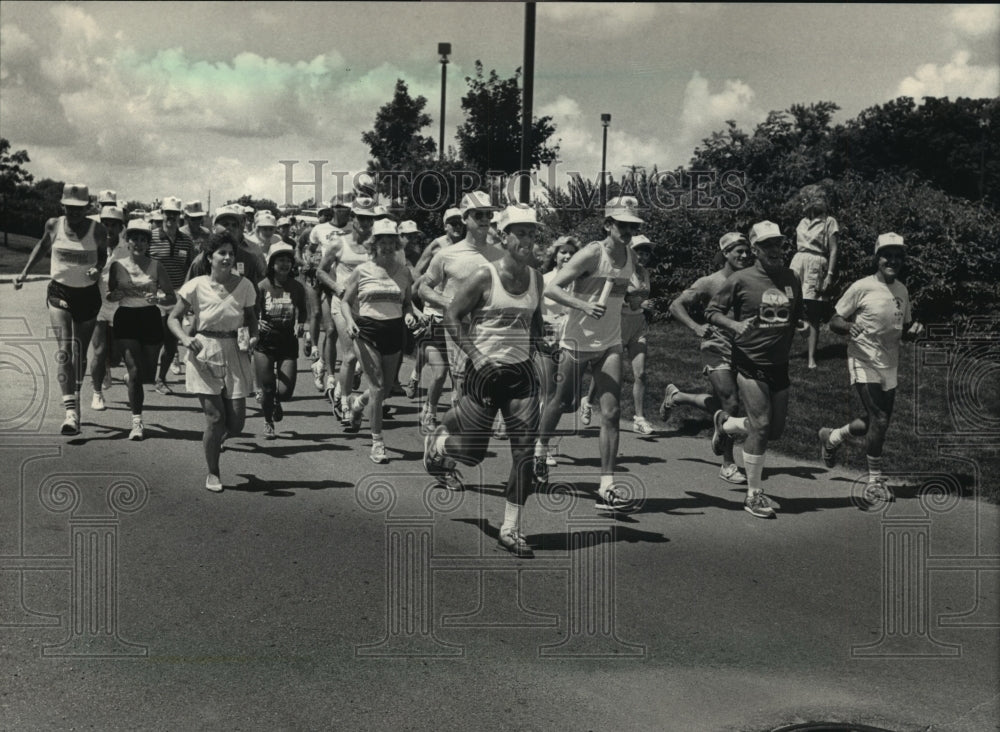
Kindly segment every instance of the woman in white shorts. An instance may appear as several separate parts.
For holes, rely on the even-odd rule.
[[[168,326],[187,351],[186,387],[188,392],[198,394],[207,420],[203,443],[208,472],[205,488],[216,493],[223,490],[219,467],[220,448],[226,436],[241,433],[245,420],[245,398],[254,388],[254,374],[250,356],[258,340],[258,322],[256,312],[256,291],[250,281],[233,271],[236,241],[229,231],[212,235],[204,253],[211,267],[210,274],[194,277],[178,290],[178,301],[168,319]],[[192,337],[185,332],[181,320],[189,310],[193,313],[196,334]],[[249,334],[244,349],[238,346],[237,337],[239,328],[246,328]]]
[[[906,337],[915,337],[923,331],[922,324],[913,321],[907,288],[898,279],[904,264],[905,250],[903,237],[891,232],[878,236],[874,254],[876,273],[853,283],[839,300],[830,323],[831,331],[850,336],[847,352],[850,379],[862,405],[863,415],[836,429],[824,427],[819,430],[821,455],[828,468],[836,465],[836,451],[849,435],[866,438],[866,455],[869,478],[864,498],[870,502],[890,502],[893,497],[882,474],[882,451],[893,409],[897,383],[898,357],[901,340]]]

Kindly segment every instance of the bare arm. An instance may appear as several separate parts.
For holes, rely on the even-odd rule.
[[[164,267],[158,262],[156,262],[157,274],[157,288],[165,294],[162,298],[155,296],[151,299],[151,303],[157,305],[161,305],[165,307],[173,306],[177,301],[177,296]]]
[[[708,300],[707,294],[698,288],[699,279],[690,288],[686,289],[670,303],[669,311],[674,318],[687,327],[700,338],[704,336],[711,326],[697,323],[690,315],[688,308]]]
[[[600,242],[595,242],[585,247],[576,253],[565,266],[560,269],[546,287],[544,292],[545,296],[557,303],[581,311],[594,318],[601,318],[606,311],[606,306],[581,300],[565,290],[565,286],[596,270],[600,261]]]
[[[432,259],[427,269],[421,277],[419,283],[418,293],[425,303],[435,306],[443,311],[449,306],[451,299],[436,291],[436,288],[441,281],[442,271],[443,266],[442,261],[437,254]]]
[[[348,336],[355,339],[360,331],[353,317],[353,306],[357,303],[359,272],[356,268],[352,273],[342,291],[340,307],[344,319],[347,324]]]
[[[456,344],[468,356],[474,367],[478,370],[488,363],[488,357],[476,348],[469,334],[469,324],[467,317],[473,310],[480,306],[490,289],[492,280],[489,268],[484,266],[479,268],[460,284],[451,302],[444,310],[444,325],[454,337]]]
[[[21,274],[14,279],[15,288],[20,289],[29,272],[37,263],[42,257],[50,251],[54,234],[54,231],[58,218],[51,218],[46,223],[43,235],[32,250]]]

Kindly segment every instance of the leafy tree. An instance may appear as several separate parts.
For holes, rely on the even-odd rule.
[[[369,171],[417,171],[434,156],[436,145],[432,137],[419,135],[421,130],[431,124],[431,117],[423,111],[428,101],[424,96],[411,97],[406,83],[401,79],[397,79],[392,101],[382,106],[377,113],[373,130],[361,134],[361,140],[369,147],[372,157],[368,165]]]
[[[522,99],[520,85],[521,69],[517,68],[513,77],[501,79],[493,69],[487,79],[484,75],[482,62],[476,60],[475,77],[465,77],[469,90],[460,103],[467,119],[458,129],[459,146],[463,160],[481,174],[491,171],[501,171],[510,175],[520,170]],[[556,130],[551,115],[532,119],[531,143],[529,159],[532,169],[551,163],[556,159],[559,149],[558,142],[551,146],[547,143]]]
[[[0,138],[0,213],[2,217],[4,233],[4,247],[8,244],[7,232],[9,228],[8,215],[8,206],[15,198],[19,188],[25,187],[33,181],[33,176],[20,166],[31,161],[26,150],[10,152],[10,142],[5,138]]]

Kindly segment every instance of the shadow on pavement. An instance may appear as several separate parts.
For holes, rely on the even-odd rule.
[[[578,531],[554,532],[528,535],[524,536],[533,549],[552,551],[566,551],[592,547],[596,544],[608,543],[609,534],[604,532]],[[669,543],[669,539],[663,535],[652,532],[640,531],[632,528],[616,526],[614,531],[615,543]],[[454,519],[455,522],[476,526],[484,534],[494,540],[499,539],[499,528],[493,526],[486,520],[481,518]],[[592,540],[596,537],[599,539],[596,543]]]
[[[291,497],[295,495],[295,491],[307,490],[311,491],[338,488],[354,489],[354,484],[349,482],[330,480],[311,481],[281,480],[266,480],[254,475],[238,474],[238,477],[246,479],[245,483],[231,487],[227,486],[226,490],[239,491],[253,493],[262,493],[270,497]]]

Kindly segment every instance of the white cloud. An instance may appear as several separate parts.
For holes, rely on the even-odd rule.
[[[977,5],[956,5],[951,10],[949,18],[953,27],[960,32],[973,37],[985,36],[1000,30],[1000,5],[988,4],[979,4]]]
[[[30,59],[34,45],[30,36],[15,24],[0,25],[0,80],[7,79],[10,74],[15,73],[17,68]]]
[[[549,31],[565,31],[571,33],[583,33],[592,34],[598,27],[603,35],[619,36],[636,29],[653,20],[660,10],[655,3],[540,3],[539,7],[539,17]]]
[[[764,114],[754,106],[755,92],[749,85],[740,80],[724,80],[721,91],[713,93],[708,80],[695,71],[685,88],[680,116],[680,128],[672,145],[684,159],[675,161],[674,164],[686,164],[697,146],[713,132],[722,129],[728,120],[734,120],[744,128],[752,126],[764,118]]]
[[[560,146],[558,171],[554,182],[558,185],[565,185],[570,173],[579,173],[585,178],[594,179],[600,172],[603,141],[603,129],[597,119],[585,118],[580,103],[562,94],[553,101],[540,106],[538,112],[539,116],[552,116]],[[656,163],[662,170],[669,157],[669,146],[657,138],[643,138],[616,127],[613,120],[608,132],[608,147],[607,170],[618,179],[625,173],[624,165],[643,165],[650,168]]]
[[[896,96],[908,96],[919,99],[925,96],[954,98],[961,97],[983,98],[1000,96],[1000,66],[995,65],[987,67],[969,64],[970,55],[968,51],[961,50],[954,53],[951,60],[943,65],[928,63],[919,67],[914,74],[901,81],[896,92]]]

